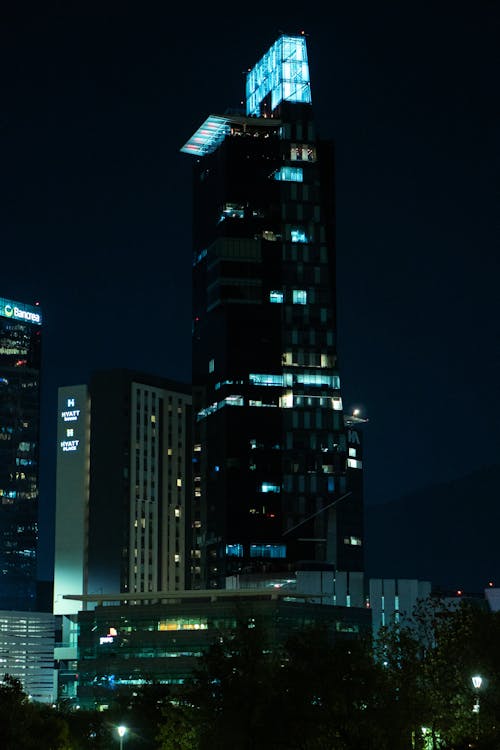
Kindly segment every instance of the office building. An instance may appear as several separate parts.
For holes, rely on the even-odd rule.
[[[68,386],[59,389],[55,556],[54,614],[77,613],[76,605],[69,609],[64,594],[139,592],[181,589],[185,588],[185,530],[189,507],[186,499],[190,493],[190,422],[191,387],[155,376],[124,370],[112,370],[94,373],[89,386]]]
[[[184,589],[186,574],[185,535],[189,520],[191,485],[191,387],[149,374],[118,369],[94,373],[89,385],[63,386],[58,392],[54,597],[54,614],[62,616],[55,655],[58,666],[60,694],[68,698],[76,697],[77,667],[78,611],[88,603],[63,598],[68,595],[138,593]]]
[[[326,607],[313,603],[293,589],[271,589],[266,590],[220,591],[191,591],[159,595],[157,602],[123,604],[124,595],[113,598],[88,597],[88,607],[79,613],[78,703],[83,706],[108,705],[120,694],[136,691],[147,682],[176,686],[183,683],[198,665],[198,659],[216,640],[233,632],[238,622],[259,623],[265,630],[271,647],[283,644],[292,633],[313,625],[324,627],[333,639],[350,639],[370,634],[370,610],[344,607]]]
[[[36,559],[38,528],[40,383],[42,317],[40,307],[0,298],[0,610],[15,610],[24,611],[36,609]]]
[[[0,611],[0,676],[9,675],[19,680],[25,693],[36,702],[53,703],[57,696],[56,672],[54,668],[54,617],[51,613],[41,612],[11,611]]]
[[[360,445],[348,441],[357,437],[344,418],[336,343],[335,199],[333,143],[319,137],[315,127],[305,37],[282,35],[246,75],[246,109],[210,115],[181,150],[194,158],[193,353],[194,477],[192,560],[190,585],[194,588],[223,588],[236,575],[284,572],[324,566],[344,571],[363,571],[363,521]]]

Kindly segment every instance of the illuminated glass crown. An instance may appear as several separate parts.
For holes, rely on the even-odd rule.
[[[248,116],[261,116],[261,102],[271,92],[271,110],[275,109],[281,101],[311,103],[310,79],[305,36],[281,36],[272,46],[248,74],[246,85],[246,110]]]

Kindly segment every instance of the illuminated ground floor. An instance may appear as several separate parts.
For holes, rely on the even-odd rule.
[[[199,658],[217,638],[230,632],[238,622],[259,623],[264,627],[271,645],[283,642],[291,632],[310,626],[325,625],[332,638],[353,638],[371,631],[371,612],[363,607],[324,606],[289,596],[286,592],[270,593],[243,591],[237,593],[225,591],[215,595],[211,592],[184,592],[176,597],[156,602],[140,602],[132,604],[116,601],[98,604],[92,611],[83,611],[78,615],[79,627],[78,652],[78,702],[83,706],[100,705],[112,702],[113,696],[149,682],[154,682],[172,685],[181,684],[191,673]]]

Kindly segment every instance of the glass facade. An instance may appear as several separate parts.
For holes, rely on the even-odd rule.
[[[281,36],[248,74],[246,87],[247,107],[247,115],[262,115],[262,102],[271,94],[270,110],[275,110],[282,101],[286,101],[311,104],[311,97],[309,71],[307,56],[306,41],[304,37],[288,36]]]
[[[205,597],[189,600],[182,597],[171,603],[142,605],[111,604],[79,613],[78,700],[82,706],[93,706],[100,703],[108,704],[119,692],[132,691],[142,684],[153,682],[172,685],[181,684],[198,664],[199,657],[219,638],[234,630],[238,622],[260,623],[264,626],[272,644],[282,644],[291,632],[322,623],[334,638],[352,638],[363,632],[370,633],[371,615],[369,609],[326,606],[293,599],[293,594],[277,597],[276,590],[259,596],[231,596],[211,601]]]
[[[294,569],[302,561],[333,564],[340,570],[363,570],[362,545],[347,544],[343,540],[362,539],[362,483],[349,487],[349,472],[359,472],[358,464],[348,463],[348,440],[340,389],[336,337],[335,238],[333,144],[317,137],[312,109],[305,38],[281,36],[247,76],[247,115],[227,116],[228,130],[213,152],[207,153],[194,164],[193,279],[193,411],[197,415],[194,428],[196,489],[193,500],[191,587],[224,589],[228,575]]]
[[[39,482],[39,423],[40,401],[41,328],[42,318],[40,308],[0,297],[0,610],[36,610],[36,561]]]

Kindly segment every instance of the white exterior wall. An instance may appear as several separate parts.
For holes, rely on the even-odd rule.
[[[64,600],[63,596],[67,594],[77,595],[87,593],[85,576],[86,562],[89,484],[90,442],[90,414],[88,390],[85,385],[58,388],[57,444],[55,535],[54,583],[54,614],[76,614],[82,607],[81,602]]]

